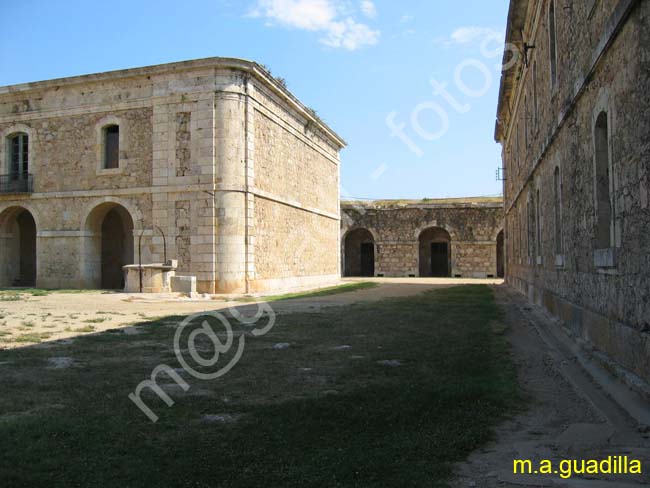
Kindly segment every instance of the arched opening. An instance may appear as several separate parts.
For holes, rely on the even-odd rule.
[[[419,235],[419,271],[421,277],[447,277],[451,276],[451,237],[445,229],[437,227],[433,227],[425,230]]]
[[[604,249],[613,247],[614,239],[613,225],[614,219],[614,214],[611,195],[612,195],[612,171],[609,144],[609,137],[608,116],[607,112],[601,112],[597,118],[594,131],[595,142],[595,182],[596,204],[596,249]]]
[[[505,278],[505,257],[504,236],[504,232],[502,229],[497,236],[497,277],[501,278]]]
[[[84,253],[85,262],[84,277],[88,286],[104,289],[124,289],[125,282],[123,266],[133,263],[134,255],[133,222],[131,215],[123,206],[113,203],[105,203],[98,206],[89,214],[86,224],[86,229],[89,234],[86,239]]]
[[[364,277],[373,277],[375,274],[375,242],[371,233],[365,229],[357,229],[348,233],[345,238],[345,266],[344,275],[351,277],[355,276]]]
[[[36,285],[37,267],[36,225],[32,214],[27,210],[21,207],[11,207],[0,214],[0,261],[1,265],[0,280],[0,286],[15,286],[32,287]]]
[[[532,263],[535,256],[535,241],[536,243],[535,234],[535,226],[536,228],[535,219],[535,206],[534,199],[532,193],[531,193],[528,200],[527,207],[527,212],[528,216],[527,223],[527,245],[529,262],[528,265]]]
[[[560,168],[556,167],[554,171],[554,211],[555,233],[555,251],[556,255],[563,255],[563,236],[562,213],[562,193],[563,187],[561,179]]]

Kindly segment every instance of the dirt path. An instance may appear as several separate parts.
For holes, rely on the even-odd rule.
[[[283,311],[303,311],[317,309],[330,306],[343,306],[352,305],[356,303],[378,301],[391,298],[407,297],[431,290],[470,284],[485,284],[492,285],[496,283],[501,283],[501,280],[480,280],[436,278],[365,278],[361,279],[345,279],[344,282],[374,282],[379,284],[376,288],[369,288],[341,294],[277,302],[273,302],[273,307]]]
[[[127,328],[142,322],[162,317],[176,315],[183,316],[198,312],[224,310],[235,306],[245,309],[255,309],[257,305],[241,303],[240,296],[209,296],[193,300],[170,294],[143,294],[105,293],[97,291],[76,293],[51,293],[44,296],[34,296],[25,292],[14,300],[7,294],[0,294],[0,349],[20,347],[35,343],[72,338],[84,334],[97,333],[116,328]],[[414,295],[431,289],[470,283],[480,283],[493,284],[495,280],[416,279],[359,279],[343,280],[343,284],[358,281],[375,281],[379,283],[379,287],[331,295],[272,302],[273,310],[285,313],[313,311],[332,306],[343,306],[366,301],[378,301],[388,298]]]
[[[496,432],[497,440],[459,465],[453,487],[539,487],[552,486],[610,488],[650,486],[650,477],[647,473],[642,477],[625,476],[611,477],[601,475],[582,478],[561,479],[560,473],[547,476],[537,475],[526,476],[513,474],[513,459],[531,459],[535,468],[542,459],[551,460],[556,467],[561,459],[603,459],[610,455],[623,455],[642,460],[646,471],[650,468],[650,442],[644,428],[640,426],[609,398],[576,363],[575,359],[559,348],[546,336],[545,327],[558,327],[558,324],[550,323],[540,310],[529,305],[522,296],[504,287],[496,287],[498,302],[504,307],[508,327],[508,337],[513,347],[513,356],[518,368],[519,381],[529,402],[529,409],[501,426]]]

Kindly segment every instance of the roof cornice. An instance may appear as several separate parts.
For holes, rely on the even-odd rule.
[[[320,118],[272,76],[270,72],[256,62],[235,58],[211,57],[200,59],[133,68],[33,82],[4,86],[0,87],[0,96],[19,93],[23,93],[79,84],[102,82],[121,79],[160,75],[173,72],[193,71],[203,69],[231,69],[248,73],[256,78],[291,105],[300,115],[314,123],[342,149],[348,144]]]
[[[523,51],[523,45],[522,32],[524,29],[530,0],[511,0],[510,2],[506,32],[504,55],[503,54],[502,66],[506,66],[511,60],[512,52],[507,46],[515,46],[518,52],[520,58]],[[521,58],[516,64],[508,69],[502,71],[499,94],[497,113],[497,118],[495,126],[495,139],[498,143],[503,139],[506,123],[510,115],[507,111],[510,105],[509,101],[514,90],[518,72],[521,66]]]

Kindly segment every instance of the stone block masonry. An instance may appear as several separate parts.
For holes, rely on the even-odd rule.
[[[0,286],[15,285],[80,288],[123,288],[120,266],[138,263],[162,263],[165,258],[179,260],[178,274],[196,276],[198,292],[219,293],[278,290],[331,283],[340,277],[338,260],[339,216],[338,200],[340,151],[346,143],[258,64],[237,59],[213,58],[18,85],[0,88]],[[298,237],[303,246],[294,246]]]
[[[346,202],[342,203],[342,234],[341,249],[343,274],[347,276],[424,277],[431,276],[448,277],[481,278],[502,276],[502,249],[498,240],[503,238],[502,227],[503,206],[501,198],[468,198],[463,199],[408,201]]]
[[[506,231],[506,282],[554,314],[593,357],[603,361],[611,371],[618,371],[633,384],[650,383],[650,255],[648,191],[650,187],[650,97],[650,2],[635,0],[617,0],[572,2],[511,0],[506,40],[522,52],[524,44],[536,47],[528,52],[527,63],[521,59],[503,74],[495,138],[502,144],[506,179],[504,187]]]

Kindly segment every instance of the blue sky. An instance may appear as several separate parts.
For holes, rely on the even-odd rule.
[[[342,184],[344,196],[366,198],[410,198],[491,195],[501,194],[501,184],[495,180],[495,172],[500,163],[500,148],[493,140],[501,54],[509,0],[401,0],[184,0],[114,0],[110,2],[21,0],[3,5],[3,28],[0,32],[0,85],[10,84],[212,56],[239,57],[258,61],[286,80],[290,90],[314,110],[350,144],[342,153]],[[432,80],[446,87],[435,91]]]

